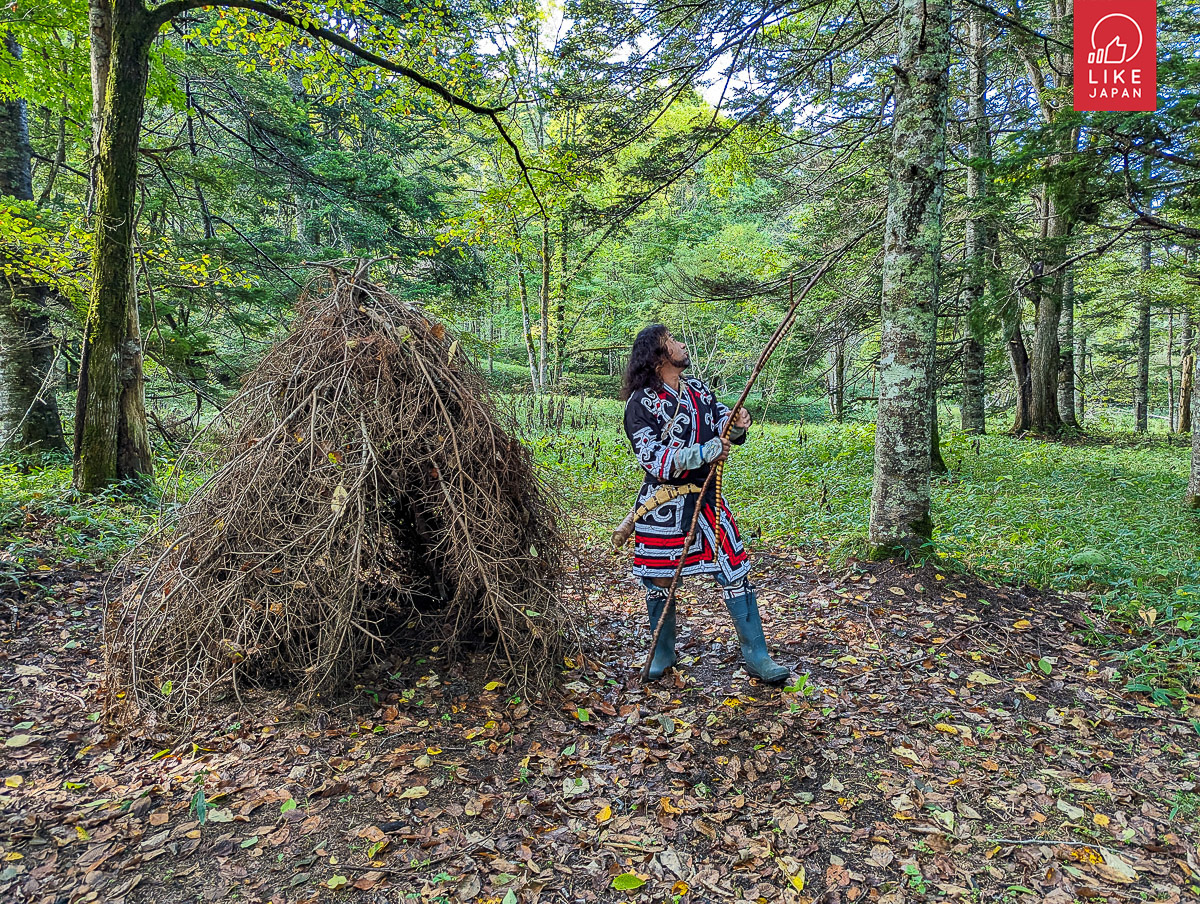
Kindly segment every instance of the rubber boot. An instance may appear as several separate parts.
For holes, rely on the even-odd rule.
[[[670,610],[663,619],[662,628],[657,645],[654,649],[648,675],[649,679],[658,679],[676,662],[676,613],[673,604]],[[652,640],[654,631],[658,623],[659,617],[667,600],[667,590],[653,585],[647,588],[646,601]]]
[[[725,602],[736,629],[740,641],[741,653],[746,670],[751,674],[770,684],[783,683],[790,675],[789,669],[773,661],[768,652],[754,589],[747,584],[743,587],[726,589]]]

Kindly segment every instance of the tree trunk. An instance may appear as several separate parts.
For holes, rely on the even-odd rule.
[[[549,237],[549,220],[544,218],[542,226],[541,243],[541,282],[539,296],[541,334],[539,338],[539,354],[538,359],[539,385],[543,391],[547,385],[547,363],[550,317],[550,289],[551,253]]]
[[[110,71],[112,27],[112,0],[88,0],[91,83],[92,90],[91,137],[92,150],[87,208],[90,215],[95,201],[98,178],[97,170],[100,138],[104,115],[105,97]]]
[[[1085,380],[1087,353],[1087,336],[1082,330],[1076,330],[1076,349],[1075,372],[1077,389],[1076,394],[1077,423],[1082,427],[1085,417],[1086,401],[1086,387]]]
[[[1168,433],[1173,433],[1177,430],[1176,421],[1176,406],[1174,376],[1174,345],[1175,341],[1174,312],[1169,313],[1167,356],[1168,399]]]
[[[1048,184],[1043,191],[1043,251],[1039,270],[1050,275],[1039,277],[1032,349],[1029,360],[1031,429],[1037,433],[1053,435],[1059,433],[1063,425],[1058,403],[1060,357],[1059,336],[1063,294],[1063,276],[1059,266],[1065,258],[1065,244],[1068,232],[1068,224]]]
[[[834,420],[839,423],[844,422],[845,376],[845,341],[839,337],[831,351],[831,367],[828,386],[831,413]]]
[[[869,540],[872,556],[888,556],[898,549],[915,550],[931,541],[930,486],[930,350],[934,335],[941,256],[950,25],[950,6],[943,0],[901,0],[899,10],[899,46],[882,281],[879,393]]]
[[[987,283],[988,252],[995,244],[995,230],[987,220],[984,207],[989,192],[991,161],[990,132],[986,108],[987,77],[986,70],[987,48],[983,13],[972,7],[968,13],[968,55],[969,85],[967,103],[969,137],[968,144],[967,192],[969,215],[966,228],[965,249],[969,272],[965,290],[967,304],[966,335],[962,348],[963,382],[961,404],[962,429],[969,434],[983,434],[986,430],[984,404],[984,374],[985,352],[981,325],[984,290]]]
[[[1189,480],[1184,504],[1190,509],[1200,509],[1200,394],[1191,393],[1192,410],[1190,411],[1192,446]],[[1192,384],[1197,379],[1197,369],[1200,369],[1200,356],[1193,354]]]
[[[194,169],[198,158],[194,121],[192,113],[193,106],[190,79],[185,77],[184,82],[186,113],[186,125],[190,157]],[[205,239],[209,241],[216,239],[216,234],[210,209],[199,180],[193,177],[192,182],[200,208],[203,230]]]
[[[948,470],[940,450],[940,432],[938,418],[938,398],[936,382],[936,368],[930,378],[930,449],[931,473],[938,475],[946,474]]]
[[[1029,358],[1025,343],[1019,314],[1006,344],[1010,364],[1013,374],[1016,397],[1014,421],[1011,431],[1015,436],[1033,429],[1032,412],[1032,382]]]
[[[1179,433],[1189,435],[1192,429],[1191,418],[1191,397],[1193,392],[1194,350],[1193,346],[1194,340],[1190,309],[1186,305],[1183,311],[1182,336],[1182,355],[1180,381],[1179,423]]]
[[[152,474],[152,457],[145,411],[142,357],[134,267],[134,245],[138,147],[150,65],[149,50],[154,35],[148,15],[138,0],[114,0],[112,9],[111,60],[103,103],[96,169],[96,227],[92,285],[85,323],[76,410],[74,483],[81,492],[93,492],[117,479]]]
[[[528,301],[527,281],[525,276],[523,260],[520,252],[519,241],[519,235],[514,226],[514,232],[517,237],[517,244],[515,254],[523,327],[523,335],[527,352],[532,388],[535,394],[542,392],[534,348],[530,313]]]
[[[1138,352],[1137,363],[1137,373],[1134,396],[1135,418],[1135,431],[1141,433],[1148,432],[1148,405],[1151,315],[1150,294],[1146,288],[1139,292],[1137,308],[1136,339]],[[1151,248],[1149,238],[1144,238],[1141,243],[1141,272],[1147,276],[1151,267]]]
[[[1078,127],[1064,129],[1056,125],[1063,107],[1062,90],[1073,80],[1073,59],[1070,41],[1072,5],[1064,0],[1049,0],[1051,32],[1058,40],[1057,48],[1035,43],[1027,34],[1021,34],[1016,40],[1016,50],[1025,63],[1043,122],[1053,127],[1052,152],[1046,161],[1048,176],[1041,189],[1041,243],[1034,271],[1036,278],[1035,320],[1029,359],[1030,396],[1028,429],[1044,434],[1057,434],[1064,423],[1058,405],[1060,357],[1059,326],[1062,303],[1064,269],[1070,236],[1079,204],[1085,199],[1078,196],[1078,184],[1068,177],[1051,178],[1062,163],[1076,153],[1080,134]],[[1047,69],[1041,68],[1043,59],[1048,63]]]
[[[28,451],[65,451],[66,447],[57,406],[53,376],[54,342],[47,310],[48,288],[10,275],[0,285],[0,447]],[[0,195],[27,202],[33,200],[30,146],[26,103],[23,99],[0,100]],[[20,59],[21,49],[12,35],[4,34],[5,49],[15,59]]]
[[[567,302],[568,281],[567,270],[568,262],[569,220],[565,210],[561,218],[561,228],[559,254],[559,291],[556,309],[555,352],[555,372],[557,380],[561,380],[564,366],[565,345],[566,341],[565,314]]]
[[[38,207],[45,206],[51,200],[56,180],[66,160],[66,120],[69,110],[65,97],[62,105],[64,114],[57,118],[57,127],[56,144],[54,157],[44,185],[38,199]]]
[[[1062,312],[1060,323],[1059,342],[1060,360],[1058,376],[1058,393],[1059,411],[1064,428],[1078,429],[1079,425],[1075,416],[1074,319],[1074,280],[1072,270],[1068,269],[1064,274]]]

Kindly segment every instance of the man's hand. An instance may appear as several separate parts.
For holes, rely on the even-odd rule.
[[[743,407],[738,410],[737,415],[734,419],[732,426],[746,430],[752,425],[752,419],[750,413]]]
[[[723,437],[721,438],[722,450],[721,454],[714,459],[714,462],[720,462],[725,460],[728,458],[731,448],[731,443],[729,439]]]

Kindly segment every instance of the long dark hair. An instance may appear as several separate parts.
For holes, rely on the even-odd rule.
[[[658,368],[670,358],[664,343],[669,332],[663,324],[652,324],[642,329],[634,340],[629,360],[623,379],[622,398],[627,399],[636,392],[648,387],[657,391],[663,387]]]

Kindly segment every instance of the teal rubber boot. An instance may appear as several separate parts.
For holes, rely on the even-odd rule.
[[[747,585],[743,588],[731,589],[726,592],[725,602],[736,629],[740,641],[741,653],[746,670],[751,674],[770,684],[782,684],[790,675],[790,670],[772,660],[768,652],[758,607],[755,591]]]
[[[649,679],[658,679],[676,662],[676,615],[675,606],[673,605],[663,619],[662,628],[657,645],[654,649],[648,674]],[[646,601],[652,640],[654,630],[658,624],[659,617],[667,600],[666,588],[647,588]]]

